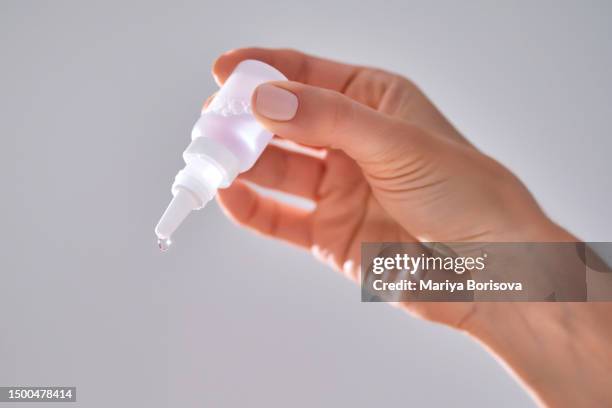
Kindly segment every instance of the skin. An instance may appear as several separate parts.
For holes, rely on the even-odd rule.
[[[213,75],[221,85],[239,62],[245,59],[256,59],[275,66],[291,80],[268,84],[287,90],[297,97],[298,109],[289,120],[270,120],[257,110],[257,89],[252,100],[254,114],[260,123],[280,138],[324,151],[324,157],[316,157],[274,145],[269,146],[253,168],[240,176],[242,180],[311,200],[316,204],[314,211],[304,211],[260,195],[240,180],[219,193],[219,201],[229,217],[239,224],[266,236],[286,241],[310,251],[319,259],[358,282],[361,242],[409,242],[426,241],[449,242],[537,242],[578,241],[547,217],[522,183],[511,172],[469,143],[448,121],[413,83],[399,75],[372,68],[343,64],[306,55],[297,51],[250,48],[231,51],[221,56],[214,64]],[[450,303],[404,302],[399,305],[411,314],[461,330],[474,337],[501,359],[542,404],[553,406],[602,406],[612,404],[612,346],[611,308],[605,303]]]

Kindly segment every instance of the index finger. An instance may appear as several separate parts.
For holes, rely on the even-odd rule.
[[[346,64],[308,55],[295,50],[287,49],[243,48],[230,51],[220,56],[213,65],[213,74],[220,85],[224,82],[239,62],[246,59],[253,59],[261,61],[273,66],[283,73],[290,80],[341,92],[345,90],[362,67]]]

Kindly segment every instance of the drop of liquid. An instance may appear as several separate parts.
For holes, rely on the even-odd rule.
[[[171,242],[170,238],[163,239],[159,237],[157,241],[160,251],[164,252],[168,250],[172,242]]]

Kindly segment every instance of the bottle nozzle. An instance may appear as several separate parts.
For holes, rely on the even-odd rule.
[[[171,236],[191,211],[200,208],[201,205],[193,194],[187,190],[179,187],[176,191],[172,200],[163,214],[156,227],[155,232],[160,242],[160,249],[163,241],[165,250],[169,244]]]

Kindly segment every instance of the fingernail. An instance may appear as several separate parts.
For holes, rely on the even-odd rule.
[[[257,88],[255,98],[255,110],[261,115],[273,120],[280,121],[287,121],[292,119],[296,114],[298,106],[298,99],[295,94],[276,86],[269,84],[263,84]]]

